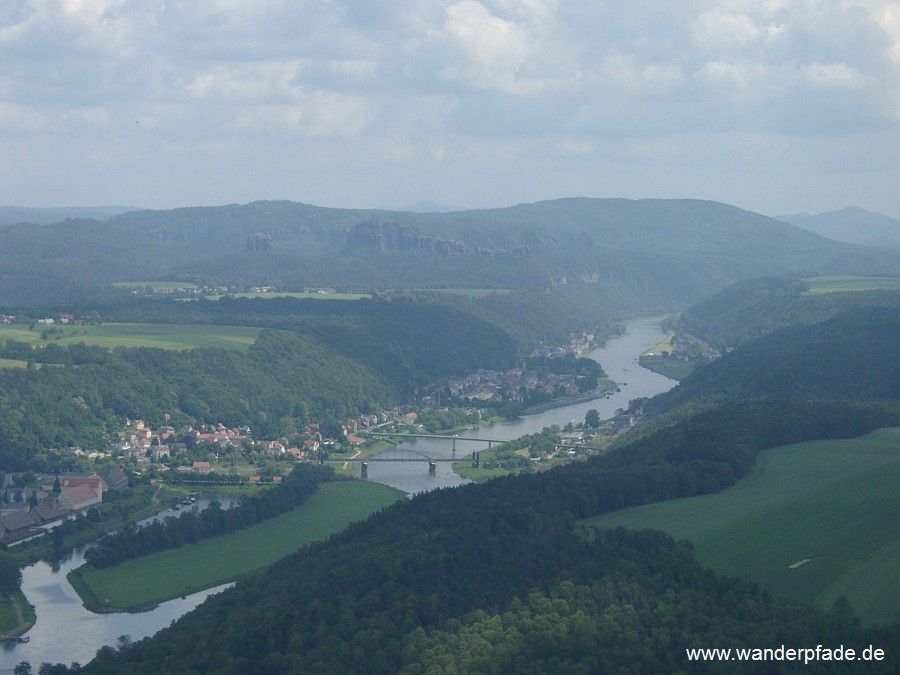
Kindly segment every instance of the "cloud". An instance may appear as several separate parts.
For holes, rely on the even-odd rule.
[[[714,149],[692,155],[705,162],[726,137],[737,141],[766,136],[766,148],[790,147],[814,137],[859,144],[860,135],[900,134],[900,7],[895,0],[686,0],[677,3],[537,0],[116,0],[6,0],[0,3],[0,133],[14,144],[19,171],[38,185],[58,153],[77,159],[86,147],[118,169],[116,184],[145,173],[156,152],[160,166],[184,165],[191,152],[206,176],[220,166],[233,182],[210,180],[209,192],[234,190],[268,189],[279,180],[248,168],[247,155],[263,166],[288,163],[330,195],[344,186],[362,200],[367,179],[384,187],[390,176],[369,177],[357,167],[377,167],[386,157],[416,185],[435,175],[464,191],[500,182],[501,166],[517,163],[508,191],[523,190],[531,166],[533,186],[548,178],[547,162],[571,179],[576,168],[608,177],[622,158],[653,173],[649,153],[624,149],[683,148],[682,138]],[[6,173],[0,176],[0,202],[14,200],[17,192],[3,198]],[[313,158],[335,174],[299,163]],[[433,197],[419,194],[396,200],[401,203]],[[451,194],[445,201],[467,203]]]

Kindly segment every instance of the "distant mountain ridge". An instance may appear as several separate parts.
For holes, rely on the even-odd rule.
[[[0,206],[0,225],[19,224],[26,223],[44,225],[58,222],[71,218],[82,218],[98,220],[105,220],[125,212],[136,210],[138,207],[128,206],[65,207],[24,207],[8,206]]]
[[[566,198],[501,208],[437,213],[329,208],[287,201],[265,201],[209,207],[128,211],[104,220],[73,220],[41,226],[0,226],[0,304],[58,304],[56,297],[74,280],[101,283],[163,279],[242,281],[283,287],[326,286],[348,289],[445,288],[493,288],[552,294],[580,306],[622,314],[637,311],[673,311],[742,279],[772,275],[893,274],[900,268],[900,251],[865,248],[823,238],[793,225],[726,204],[696,200]],[[39,292],[34,278],[58,280]]]
[[[837,241],[862,245],[900,249],[900,221],[885,215],[871,212],[858,207],[848,207],[843,209],[814,215],[800,214],[778,216],[777,219]]]

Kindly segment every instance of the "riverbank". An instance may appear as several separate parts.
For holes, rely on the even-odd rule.
[[[1,599],[0,600],[0,641],[20,636],[26,633],[34,624],[36,620],[34,609],[28,602],[24,594],[20,590]]]
[[[322,540],[404,497],[399,491],[377,484],[358,481],[337,481],[322,484],[303,506],[259,524],[228,535],[131,560],[109,568],[93,569],[85,565],[69,573],[68,579],[88,609],[96,613],[151,610],[161,602],[225,584],[261,573],[279,559],[313,542]]]
[[[601,379],[597,388],[578,396],[561,398],[547,403],[524,410],[522,415],[533,415],[542,413],[554,409],[591,401],[602,398],[613,392],[619,391],[619,387],[616,382],[608,378]]]

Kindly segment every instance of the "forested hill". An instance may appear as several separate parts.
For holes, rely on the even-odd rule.
[[[698,409],[732,401],[756,399],[832,400],[839,399],[865,400],[900,399],[900,312],[896,303],[885,306],[863,307],[842,312],[820,323],[787,326],[750,342],[695,372],[670,391],[653,399],[646,407],[649,412],[656,414],[687,405]]]
[[[410,400],[417,388],[451,375],[464,375],[482,368],[504,370],[513,366],[520,351],[514,337],[503,328],[457,306],[399,296],[385,300],[338,301],[241,299],[190,303],[146,301],[106,309],[122,320],[249,325],[264,328],[248,353],[212,348],[178,351],[148,348],[103,348],[74,344],[63,347],[50,340],[37,350],[28,344],[0,340],[0,358],[15,360],[30,368],[0,368],[0,466],[23,471],[39,449],[77,446],[100,448],[112,439],[123,418],[140,418],[156,429],[169,418],[174,426],[224,423],[230,427],[248,425],[257,439],[287,436],[313,421],[333,427],[345,419]]]
[[[888,289],[878,290],[847,290],[824,293],[809,293],[809,283],[799,278],[783,277],[770,277],[741,281],[683,310],[676,324],[677,330],[700,338],[721,350],[738,347],[780,328],[794,325],[819,323],[841,312],[868,307],[892,307],[900,311],[900,291]]]
[[[813,215],[803,214],[779,216],[778,219],[835,240],[872,246],[900,248],[900,221],[885,215],[875,213],[856,207],[849,207],[841,210]]]
[[[900,654],[900,624],[862,627],[841,604],[829,613],[770,595],[751,583],[717,576],[697,563],[691,550],[657,533],[616,531],[579,532],[574,520],[631,505],[714,492],[732,484],[748,471],[760,449],[807,440],[856,436],[880,427],[900,424],[897,382],[898,316],[888,308],[839,315],[819,326],[785,329],[740,350],[741,360],[721,367],[715,385],[732,392],[757,371],[797,388],[805,398],[779,398],[786,390],[758,388],[750,400],[736,398],[632,441],[607,454],[540,474],[523,475],[423,495],[396,505],[332,538],[284,559],[267,574],[218,595],[168,629],[119,652],[104,647],[84,673],[249,673],[602,672],[631,673],[720,672],[686,661],[686,647],[754,647],[786,644],[878,645],[889,654]],[[848,358],[854,370],[823,375],[811,365],[817,357],[824,372]],[[858,663],[829,663],[828,673],[859,673]],[[759,663],[730,663],[727,673],[761,672]],[[764,672],[794,672],[796,663],[769,661]],[[854,393],[853,388],[871,378],[870,389]],[[835,389],[831,378],[840,376],[845,386]]]
[[[630,307],[655,311],[684,306],[744,278],[791,273],[816,274],[886,274],[900,266],[900,252],[871,249],[831,241],[774,219],[723,204],[690,200],[563,199],[496,209],[429,214],[387,211],[332,209],[288,202],[255,202],[250,204],[123,213],[104,222],[71,220],[46,226],[0,226],[0,305],[52,305],[70,301],[73,283],[93,297],[102,296],[100,285],[116,281],[166,279],[246,282],[298,287],[306,285],[364,289],[456,287],[518,289],[564,297],[590,311],[610,311]]]

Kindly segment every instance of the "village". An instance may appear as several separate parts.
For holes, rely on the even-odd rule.
[[[505,372],[483,370],[433,386],[417,404],[407,408],[395,407],[341,421],[339,437],[324,436],[319,424],[310,423],[290,436],[269,440],[254,440],[250,426],[228,427],[221,423],[176,428],[168,424],[170,416],[165,414],[164,424],[155,427],[141,419],[124,419],[112,442],[104,448],[88,450],[78,447],[47,450],[50,455],[66,458],[67,471],[10,473],[3,475],[0,487],[0,544],[12,546],[47,533],[60,523],[101,506],[106,496],[125,490],[131,481],[148,480],[243,483],[254,485],[278,483],[294,462],[319,461],[335,453],[337,457],[366,445],[368,432],[450,433],[458,428],[428,424],[437,416],[452,420],[464,420],[459,429],[490,421],[496,414],[491,406],[502,402],[531,400],[535,391],[547,399],[568,400],[581,394],[575,374],[528,373],[523,365]],[[634,414],[622,411],[613,420],[565,429],[561,437],[560,458],[567,459],[589,447],[595,435],[610,437],[634,423]],[[573,337],[567,345],[539,350],[532,357],[556,358],[589,350],[594,336],[587,332]],[[440,389],[462,408],[441,407]],[[71,316],[57,316],[46,323],[75,321]]]

